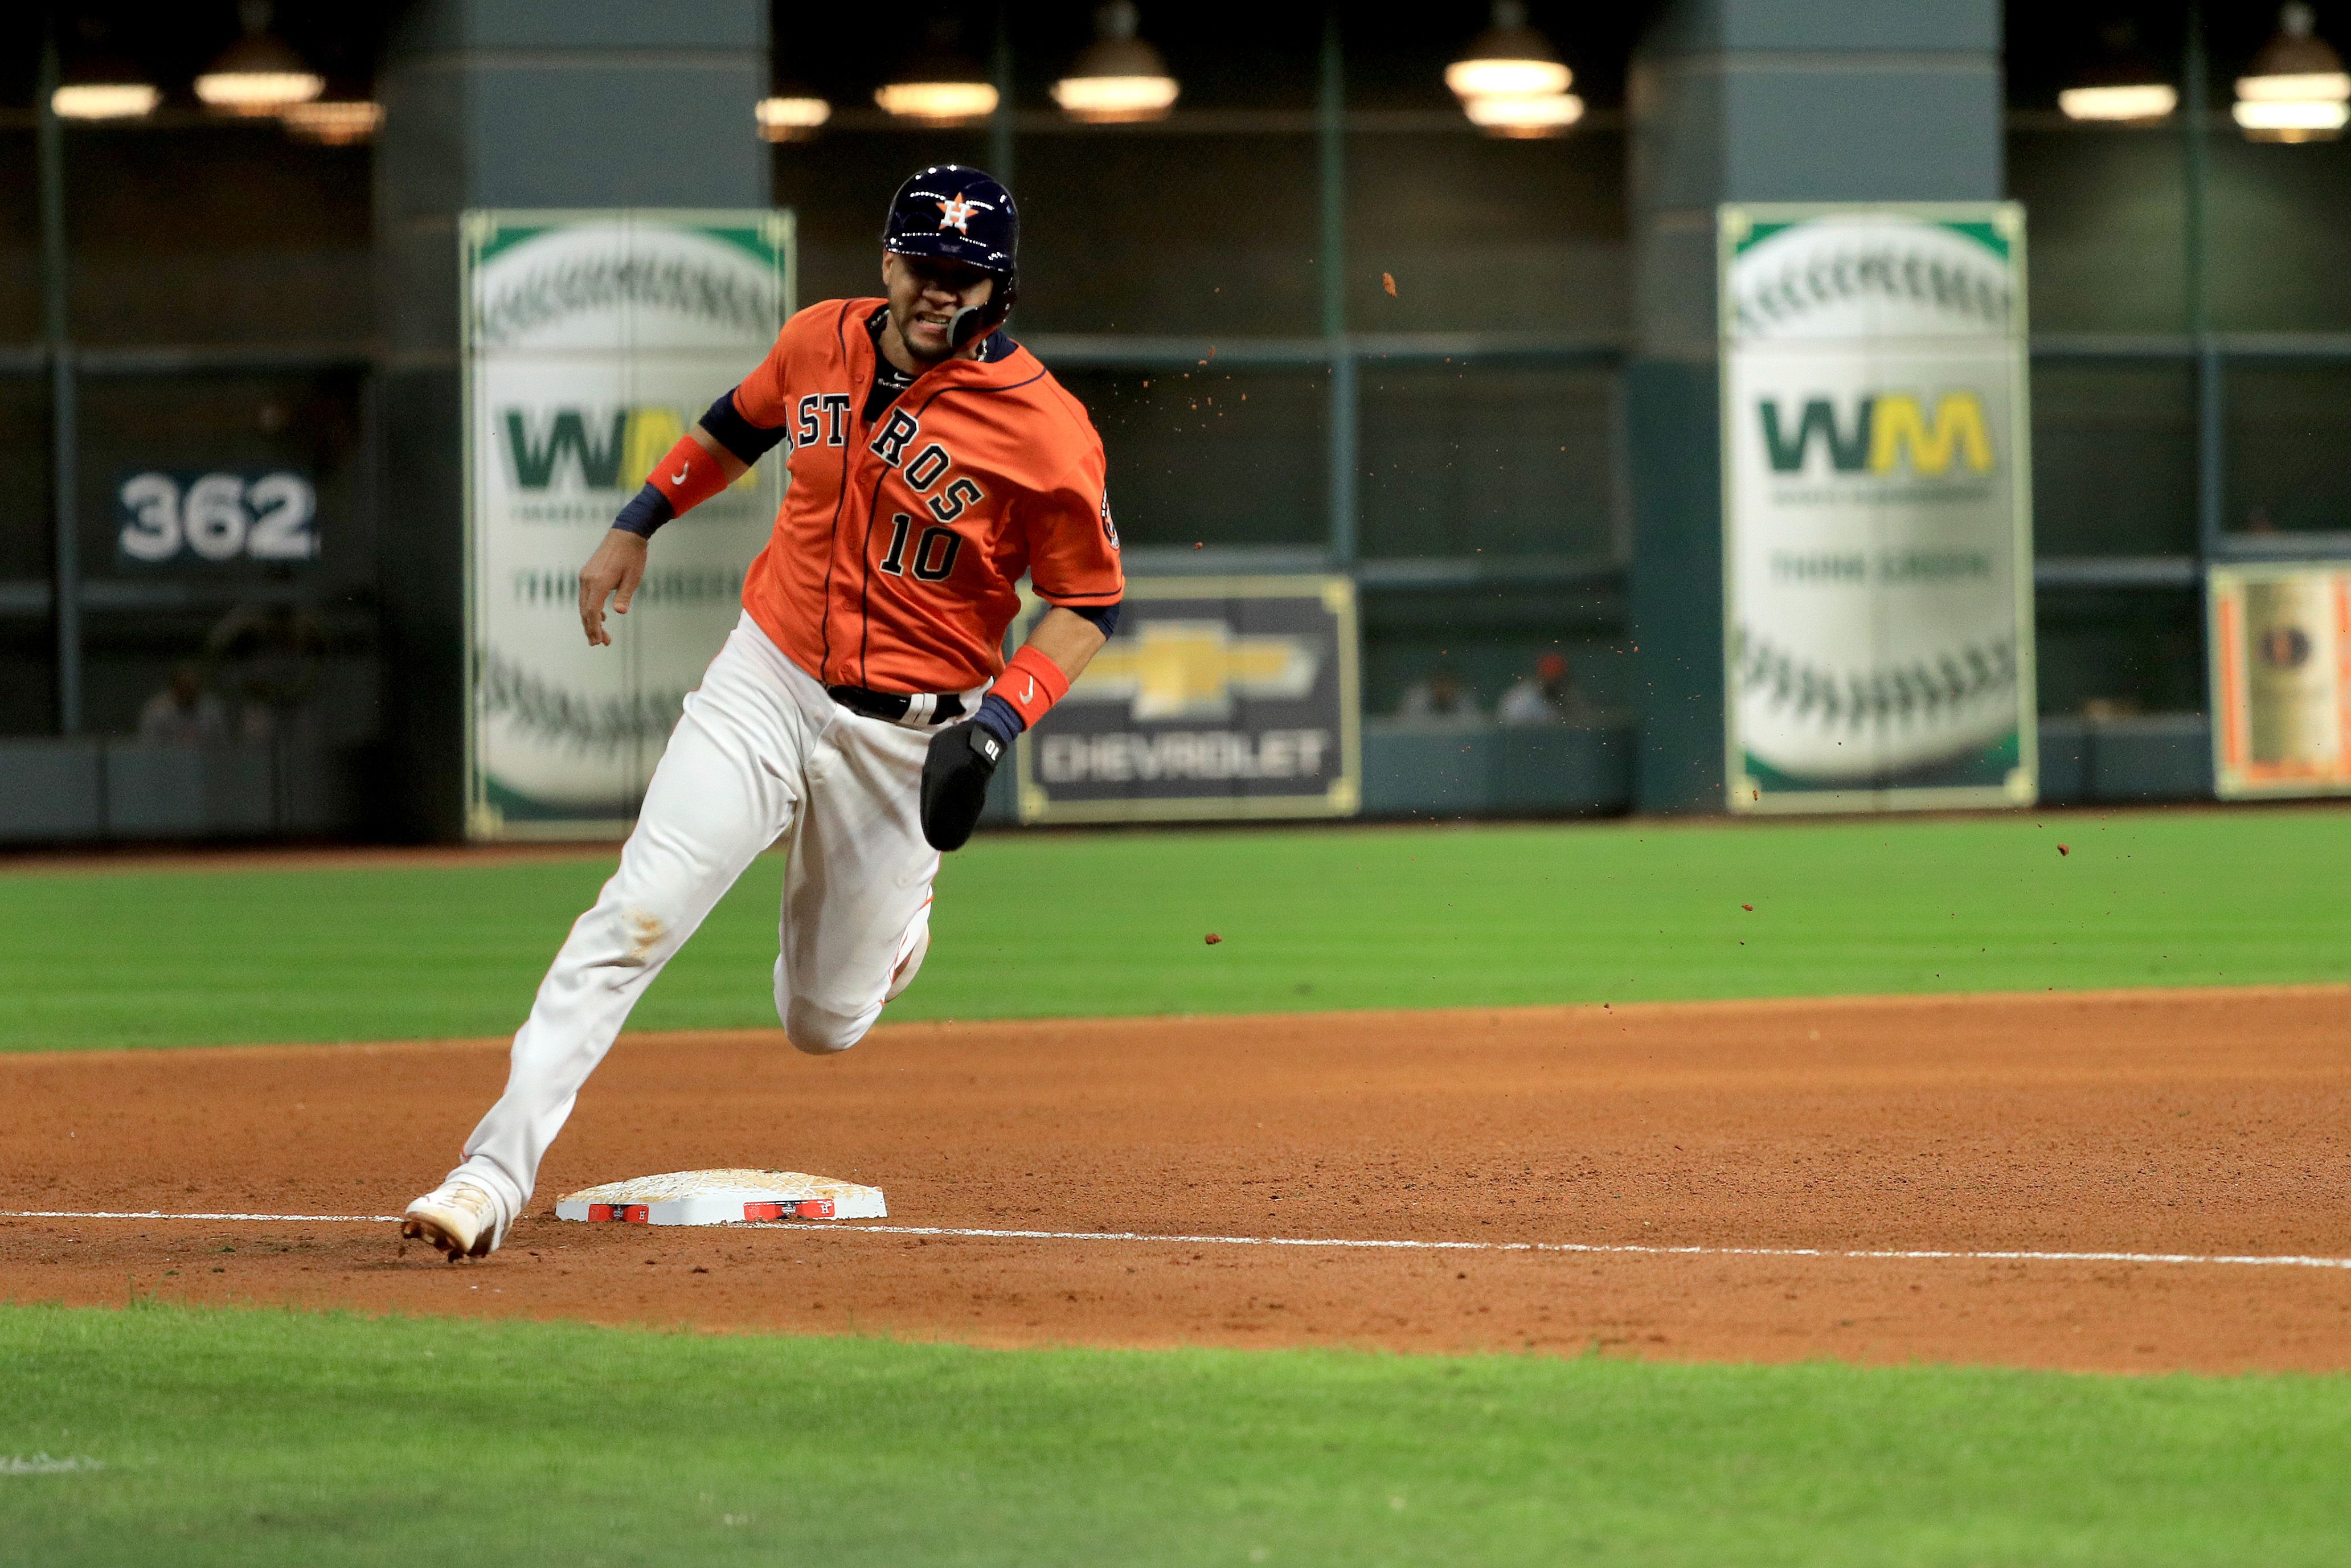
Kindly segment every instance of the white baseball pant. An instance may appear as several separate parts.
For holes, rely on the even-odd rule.
[[[529,1201],[541,1159],[641,994],[757,855],[780,839],[788,851],[774,981],[776,1008],[789,1040],[800,1051],[826,1054],[852,1046],[912,978],[926,950],[933,884],[941,857],[924,840],[919,822],[919,779],[933,727],[918,728],[866,717],[840,707],[816,680],[789,660],[746,613],[683,707],[615,873],[560,948],[514,1042],[507,1089],[470,1136],[455,1173],[486,1186],[502,1206],[501,1234]]]

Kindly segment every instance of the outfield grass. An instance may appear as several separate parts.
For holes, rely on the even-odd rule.
[[[0,1308],[0,1559],[52,1564],[778,1563],[1154,1563],[2131,1564],[2338,1563],[2351,1531],[2351,1379],[2310,1377],[2107,1379],[1974,1370],[1644,1365],[1604,1359],[1422,1358],[1335,1353],[990,1352],[862,1340],[756,1338],[140,1306],[122,1312]],[[102,1469],[10,1475],[5,1461],[42,1453]]]
[[[890,1013],[895,1019],[1172,1013],[2351,979],[2351,811],[2302,810],[2001,816],[1957,821],[1145,832],[987,837],[947,862],[925,975]],[[612,864],[601,852],[570,859],[465,866],[0,873],[0,1050],[502,1034],[517,1024],[546,961]],[[762,859],[653,988],[632,1023],[639,1029],[767,1025],[780,860]]]

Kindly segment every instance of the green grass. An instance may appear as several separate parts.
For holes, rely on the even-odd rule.
[[[89,1458],[101,1469],[0,1477],[0,1561],[48,1564],[778,1563],[1155,1563],[2130,1564],[2338,1563],[2351,1531],[2351,1381],[2340,1377],[2101,1378],[1973,1370],[1650,1365],[1602,1359],[1419,1358],[1336,1353],[990,1351],[862,1340],[720,1337],[544,1325],[386,1321],[151,1306],[119,1312],[0,1308],[0,1457]]]
[[[1144,832],[986,837],[947,862],[925,973],[891,1017],[1068,1016],[2351,979],[2351,811],[2251,810],[1848,822]],[[502,1034],[517,1025],[549,957],[612,864],[605,852],[559,861],[353,870],[250,869],[0,873],[0,1050]],[[637,1029],[767,1025],[780,860],[761,860],[653,987],[632,1023]]]

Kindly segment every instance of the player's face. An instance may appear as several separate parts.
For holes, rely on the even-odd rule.
[[[987,303],[996,280],[988,274],[961,263],[939,258],[883,253],[883,270],[891,321],[909,352],[919,361],[945,360],[951,352],[949,331],[957,311]]]

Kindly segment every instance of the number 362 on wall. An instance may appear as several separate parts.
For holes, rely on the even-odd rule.
[[[121,475],[116,488],[119,557],[126,562],[152,565],[188,560],[219,563],[240,559],[270,562],[307,562],[317,559],[316,488],[309,477],[291,471],[180,473],[148,470]]]

